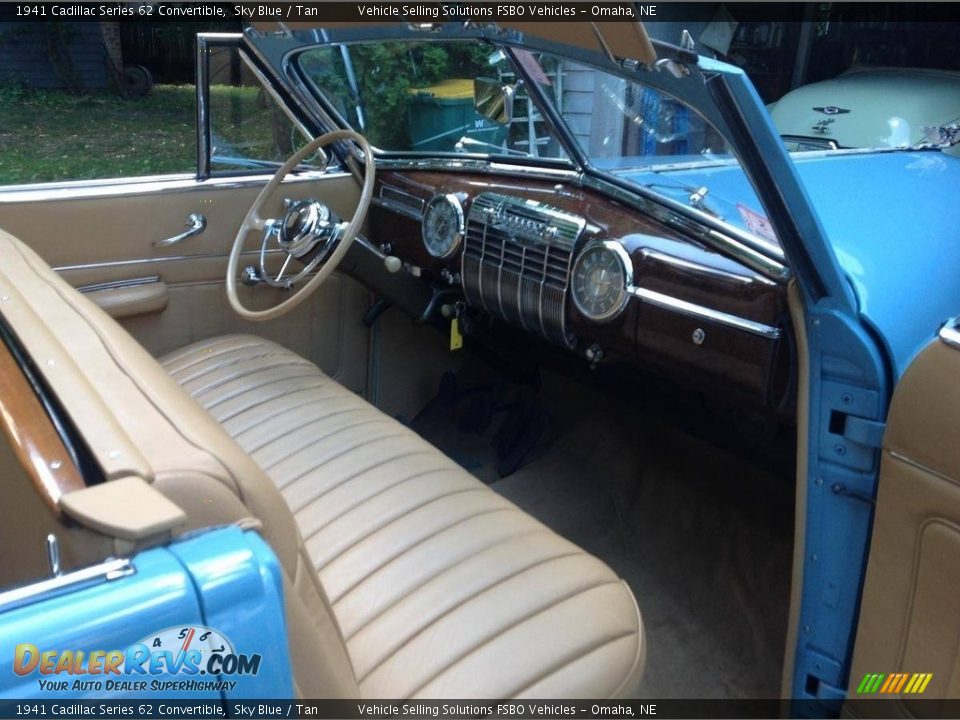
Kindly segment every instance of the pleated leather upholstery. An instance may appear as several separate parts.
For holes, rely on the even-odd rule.
[[[631,591],[607,566],[557,535],[484,485],[418,436],[320,372],[314,365],[273,343],[251,336],[226,336],[197,343],[161,359],[166,369],[227,431],[279,487],[294,516],[340,626],[362,695],[369,698],[630,696],[641,677],[645,652],[641,619]]]

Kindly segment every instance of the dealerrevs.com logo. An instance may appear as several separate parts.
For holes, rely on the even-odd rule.
[[[38,675],[38,688],[45,692],[108,691],[130,692],[155,691],[230,691],[236,686],[237,681],[219,679],[225,676],[255,675],[260,671],[261,655],[237,653],[228,638],[216,630],[202,626],[169,627],[122,650],[75,650],[42,649],[28,642],[18,644],[14,650],[13,672],[20,676]]]

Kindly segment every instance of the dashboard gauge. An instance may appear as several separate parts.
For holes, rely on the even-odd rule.
[[[458,248],[463,238],[465,230],[465,219],[464,212],[460,199],[453,193],[434,196],[427,204],[423,212],[422,230],[423,242],[428,252],[434,257],[442,259],[451,256]]]
[[[573,266],[571,286],[574,303],[580,312],[589,319],[598,322],[613,320],[625,307],[629,298],[628,290],[632,283],[632,263],[628,254],[621,244],[615,241],[595,241],[588,244],[578,256]]]

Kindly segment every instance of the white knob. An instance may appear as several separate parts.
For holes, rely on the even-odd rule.
[[[394,256],[386,256],[384,259],[384,264],[388,272],[392,273],[396,273],[401,269],[402,265],[402,261],[398,257]]]

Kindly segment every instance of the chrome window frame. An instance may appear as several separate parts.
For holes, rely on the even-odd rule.
[[[212,49],[219,48],[236,49],[241,61],[292,123],[308,140],[315,138],[317,133],[300,114],[294,111],[282,96],[270,77],[251,55],[249,47],[244,44],[244,33],[197,33],[196,40],[195,68],[196,74],[196,98],[197,166],[196,178],[201,181],[213,178],[255,176],[264,174],[264,168],[214,170],[212,154],[212,126],[210,94],[210,78],[209,63]],[[324,169],[329,167],[329,156],[321,150]],[[264,160],[264,165],[268,167],[272,164],[278,169],[283,163],[279,161],[272,163]],[[317,171],[311,168],[307,171]]]

